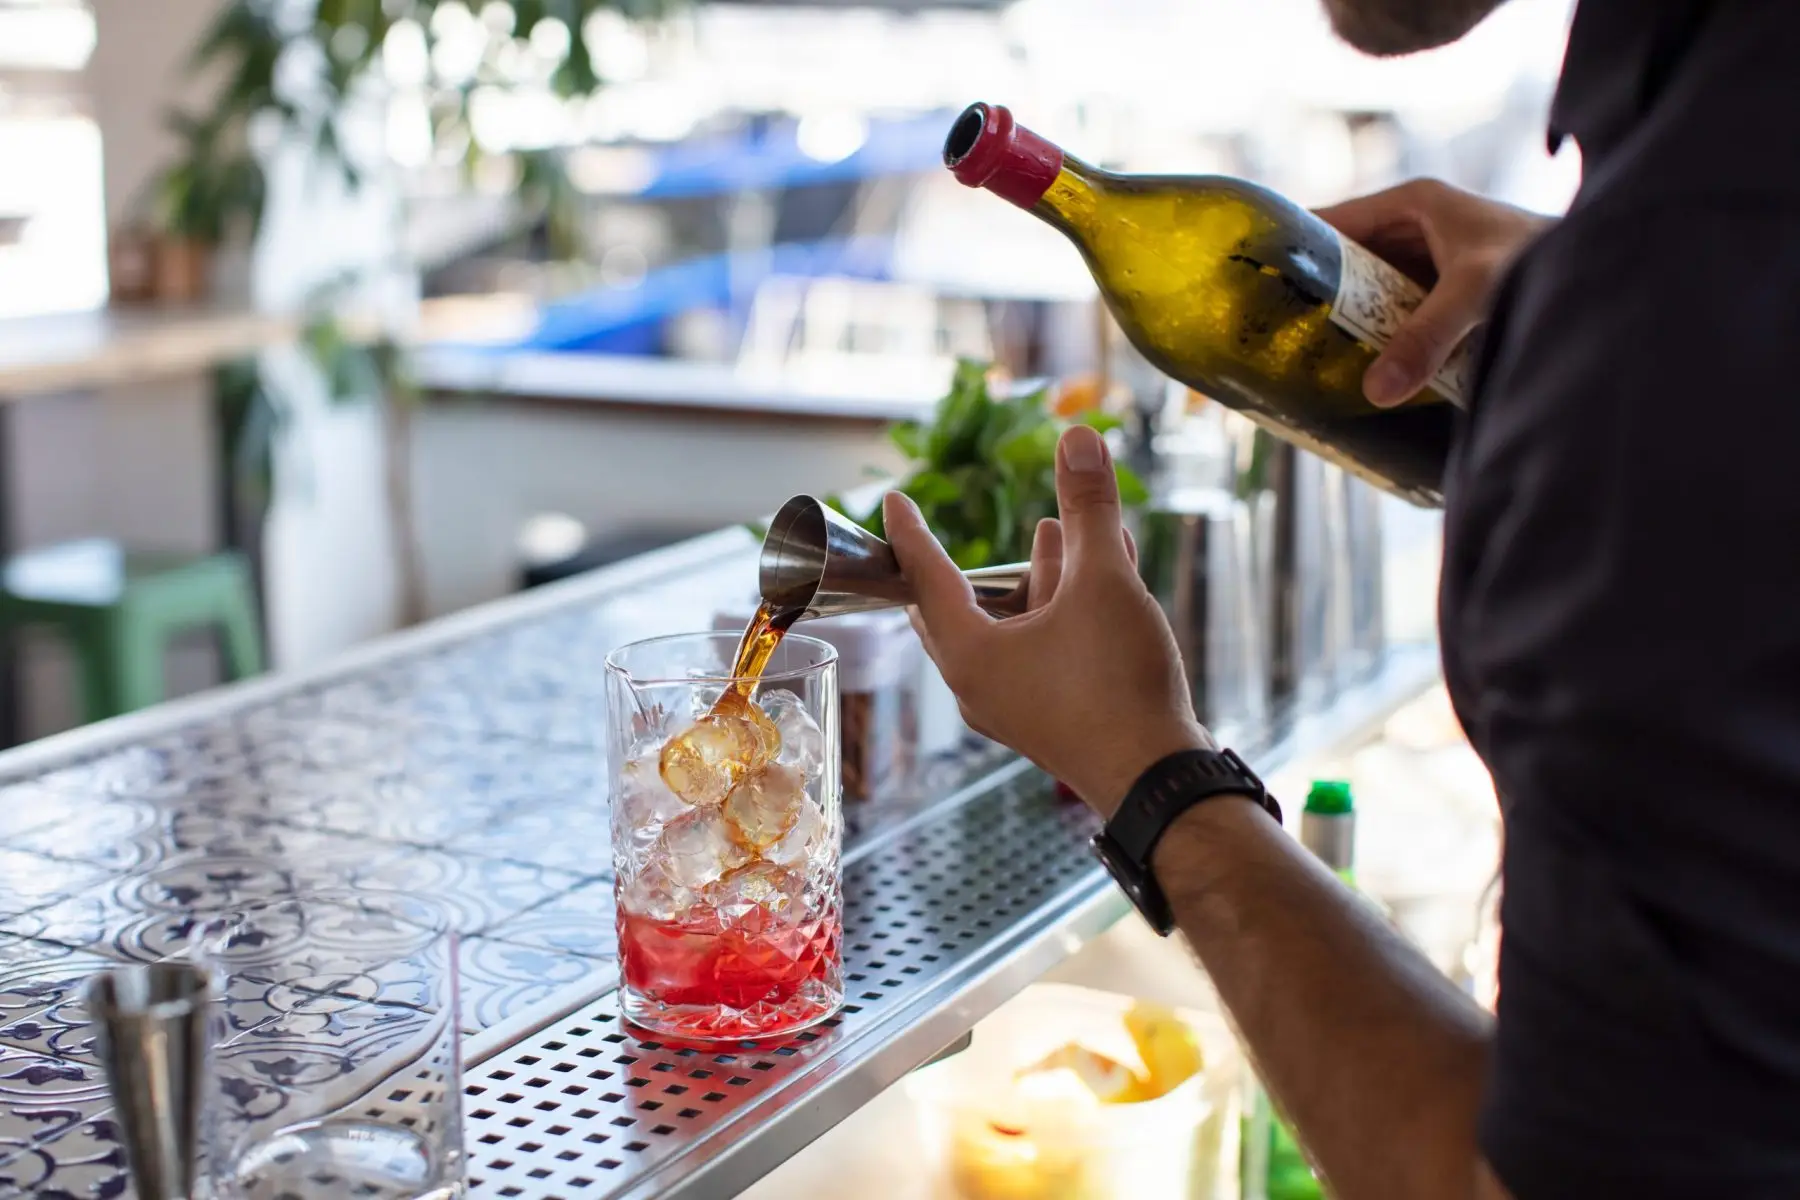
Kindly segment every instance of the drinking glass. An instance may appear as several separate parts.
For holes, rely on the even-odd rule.
[[[614,651],[607,660],[608,725],[621,1011],[626,1020],[653,1032],[694,1041],[760,1038],[791,1033],[829,1017],[843,1002],[839,696],[836,653],[826,642],[790,634],[780,641],[758,679],[735,676],[739,637],[730,633],[696,633],[637,642]]]
[[[369,890],[299,894],[245,909],[211,932],[202,951],[218,980],[215,1004],[214,1094],[208,1134],[212,1194],[225,1200],[277,1200],[353,1196],[382,1200],[444,1200],[464,1193],[456,933],[448,913],[429,901],[399,893]]]

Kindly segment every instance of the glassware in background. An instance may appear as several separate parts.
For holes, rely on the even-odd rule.
[[[220,1200],[306,1200],[353,1196],[377,1200],[444,1200],[464,1193],[457,933],[441,907],[415,897],[380,891],[308,893],[256,906],[217,924],[201,952],[217,978],[215,1068],[207,1173]]]
[[[735,675],[739,636],[722,632],[658,638],[617,649],[607,660],[608,725],[622,1016],[647,1030],[692,1040],[758,1038],[791,1033],[829,1017],[843,1002],[839,687],[836,650],[816,639],[788,634],[778,642],[759,677]]]
[[[1229,742],[1240,728],[1258,729],[1268,715],[1269,685],[1263,599],[1257,580],[1251,508],[1222,488],[1162,488],[1141,516],[1136,533],[1141,575],[1164,610],[1177,641],[1197,716],[1223,740]]]

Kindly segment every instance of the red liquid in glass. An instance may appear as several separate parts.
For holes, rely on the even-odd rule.
[[[658,1017],[659,1027],[672,1024],[698,1036],[754,1038],[801,1027],[828,1014],[834,1004],[824,996],[837,993],[842,921],[835,907],[818,918],[796,921],[770,914],[757,914],[726,928],[714,913],[697,912],[683,921],[659,921],[619,910],[617,922],[622,976],[627,986],[644,999],[674,1008]],[[808,996],[808,982],[822,985]]]

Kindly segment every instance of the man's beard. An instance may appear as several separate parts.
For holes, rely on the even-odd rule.
[[[1401,55],[1442,46],[1461,38],[1505,0],[1322,0],[1335,30],[1347,43],[1366,53],[1381,56]]]

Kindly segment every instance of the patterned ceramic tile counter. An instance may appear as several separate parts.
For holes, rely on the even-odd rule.
[[[122,1195],[125,1171],[78,994],[87,975],[115,960],[152,961],[190,937],[196,916],[330,888],[387,889],[430,897],[447,907],[462,933],[463,1025],[474,1034],[559,999],[576,1002],[608,992],[615,980],[609,841],[604,782],[602,659],[614,646],[644,636],[707,627],[718,604],[739,598],[755,572],[748,539],[725,534],[544,595],[532,595],[403,639],[321,676],[252,685],[82,732],[8,756],[17,766],[0,778],[0,1196]],[[852,827],[901,820],[920,799],[963,775],[964,764],[939,761],[925,771],[920,789],[852,815]]]
[[[634,638],[710,627],[716,607],[738,601],[754,576],[754,549],[747,534],[719,534],[388,639],[324,672],[247,684],[40,743],[0,757],[0,1199],[126,1196],[125,1162],[79,997],[85,976],[117,960],[152,961],[181,947],[209,915],[259,907],[275,922],[327,889],[404,892],[448,911],[461,932],[470,1189],[478,1195],[551,1197],[728,1196],[967,1030],[975,1020],[1124,912],[1124,903],[1083,848],[1092,820],[1035,772],[980,743],[925,764],[909,789],[847,808],[845,968],[850,1000],[840,1016],[784,1045],[707,1053],[639,1041],[617,1025],[609,837],[604,788],[603,657]],[[1419,691],[1434,676],[1434,655],[1403,656],[1330,720],[1239,744],[1264,769]],[[304,947],[325,934],[297,918],[251,931]],[[269,1068],[294,1072],[341,1031],[321,1031]]]

